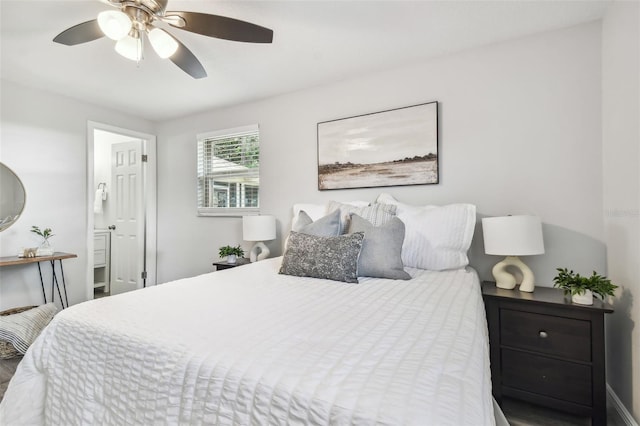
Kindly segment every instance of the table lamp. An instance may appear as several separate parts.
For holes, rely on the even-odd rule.
[[[256,242],[250,252],[250,261],[255,262],[269,257],[270,251],[264,243],[264,241],[272,240],[276,238],[276,230],[275,217],[270,215],[258,215],[254,216],[243,216],[243,239],[246,241],[251,241]]]
[[[497,288],[512,289],[516,286],[516,277],[505,269],[510,266],[518,268],[521,272],[523,277],[519,287],[519,291],[534,292],[534,274],[526,264],[520,260],[518,256],[535,255],[544,254],[544,248],[541,221],[538,217],[525,215],[483,218],[482,222],[485,250],[485,254],[507,256],[493,267],[492,272]]]

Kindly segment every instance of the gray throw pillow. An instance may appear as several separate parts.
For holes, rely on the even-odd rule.
[[[329,236],[335,236],[340,235],[340,211],[335,211],[315,221],[313,221],[307,213],[303,210],[299,212],[297,220],[292,227],[292,231],[311,235],[328,237]]]
[[[320,278],[351,283],[357,283],[358,258],[361,250],[364,234],[360,232],[347,235],[328,237],[316,236],[292,231],[289,236],[288,244],[284,254],[279,274],[307,277]]]
[[[404,223],[395,216],[383,225],[375,226],[370,222],[355,214],[351,214],[349,233],[364,232],[365,236],[358,264],[358,277],[372,277],[407,280],[412,278],[404,269],[401,255],[405,232]]]

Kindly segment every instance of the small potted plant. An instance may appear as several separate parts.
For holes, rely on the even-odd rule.
[[[554,286],[563,290],[565,295],[571,294],[572,302],[579,304],[589,305],[593,305],[593,294],[598,294],[603,301],[606,296],[614,296],[614,291],[618,286],[613,284],[609,279],[598,274],[594,271],[590,277],[584,277],[572,270],[567,270],[567,268],[557,268],[558,274],[553,278]]]
[[[48,239],[52,237],[56,234],[53,234],[51,228],[46,228],[42,230],[37,226],[32,226],[30,232],[31,232],[41,237],[43,241],[38,248],[36,254],[38,256],[48,256],[53,255],[54,251]]]
[[[232,264],[236,263],[238,257],[244,257],[244,251],[240,245],[234,247],[228,245],[219,248],[219,254],[220,258],[227,257],[227,263]]]

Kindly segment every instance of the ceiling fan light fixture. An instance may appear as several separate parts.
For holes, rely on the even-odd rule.
[[[170,33],[161,28],[157,30],[154,24],[158,23],[189,32],[209,37],[238,42],[255,43],[273,43],[273,30],[252,23],[229,17],[198,12],[178,11],[166,12],[168,0],[101,0],[117,9],[102,12],[94,19],[74,25],[54,37],[53,42],[71,46],[96,40],[106,36],[115,41],[115,49],[118,54],[139,64],[144,55],[145,36],[161,58],[167,58],[183,71],[196,80],[207,76],[206,71],[196,56],[182,43]]]
[[[137,37],[127,36],[122,38],[116,43],[115,48],[116,52],[128,59],[138,62],[142,59],[142,43],[141,38]]]
[[[115,40],[120,40],[128,35],[132,27],[131,19],[124,13],[120,11],[109,10],[99,13],[97,18],[98,24],[102,32],[109,38]]]
[[[148,34],[149,40],[153,48],[158,55],[160,57],[164,59],[168,58],[174,54],[178,48],[178,42],[169,34],[165,31],[159,28],[153,28]]]

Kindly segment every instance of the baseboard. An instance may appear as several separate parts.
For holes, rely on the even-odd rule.
[[[609,405],[614,408],[620,418],[626,426],[640,426],[638,424],[610,386],[609,384],[606,385],[607,391],[607,396]]]

